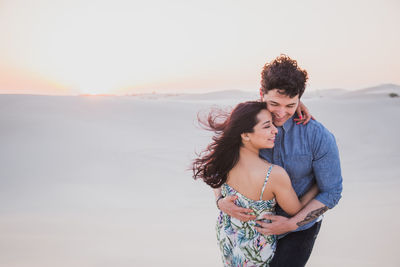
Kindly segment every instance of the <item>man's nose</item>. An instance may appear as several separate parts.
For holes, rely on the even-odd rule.
[[[279,116],[280,117],[282,117],[284,114],[285,113],[283,109],[279,109],[275,111],[275,114]]]

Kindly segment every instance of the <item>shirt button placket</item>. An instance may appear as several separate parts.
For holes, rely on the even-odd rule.
[[[275,143],[273,151],[273,163],[278,165],[281,166],[282,166],[281,161],[281,157],[280,153],[281,149],[281,143],[282,131],[282,127],[277,127],[278,129],[278,133],[276,136]]]

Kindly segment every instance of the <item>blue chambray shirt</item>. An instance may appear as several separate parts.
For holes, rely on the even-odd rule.
[[[274,148],[270,149],[261,149],[260,156],[271,163],[278,165],[284,168],[288,173],[295,191],[299,197],[305,194],[314,183],[317,183],[320,193],[314,198],[319,201],[331,209],[336,205],[341,197],[342,187],[342,178],[340,164],[339,154],[335,138],[322,124],[314,120],[310,120],[306,125],[296,125],[292,117],[286,121],[282,127],[278,127],[278,134],[276,135]],[[309,228],[319,219],[317,219],[305,225],[300,227],[296,231],[304,230]],[[283,216],[289,217],[281,208],[277,206],[276,213]]]

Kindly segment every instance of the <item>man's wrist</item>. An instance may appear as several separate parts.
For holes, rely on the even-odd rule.
[[[299,226],[297,225],[297,221],[293,218],[289,218],[291,219],[288,219],[286,223],[286,227],[287,227],[289,231],[295,231]]]
[[[221,199],[225,197],[222,195],[220,195],[216,200],[216,205],[219,210],[220,210],[220,208],[218,204]]]

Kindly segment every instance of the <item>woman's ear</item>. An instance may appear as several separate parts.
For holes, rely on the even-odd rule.
[[[249,137],[248,133],[242,133],[241,135],[242,141],[248,141],[246,142],[250,141],[250,137]]]

